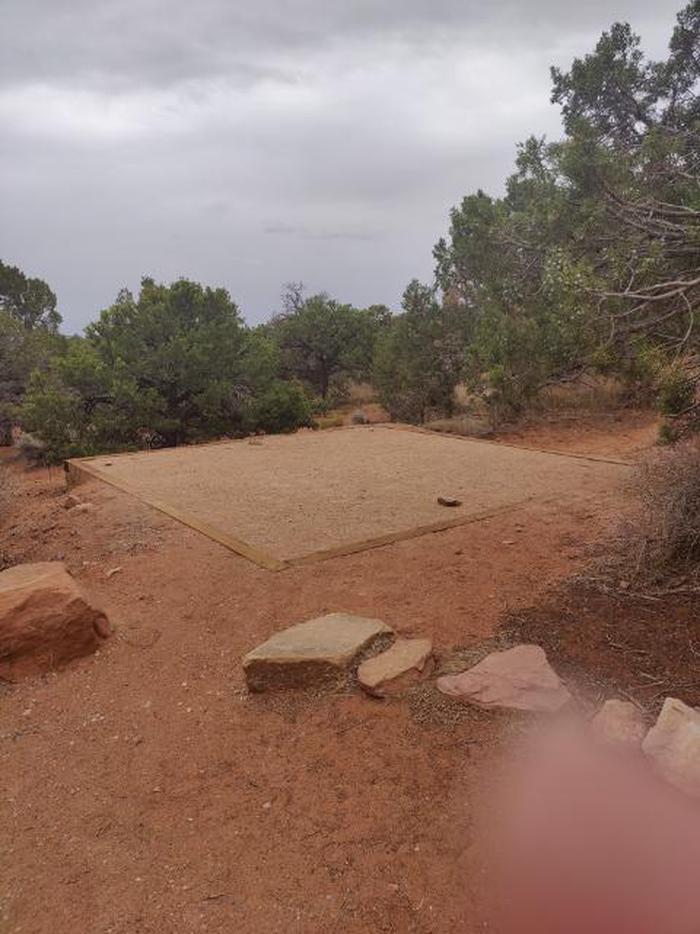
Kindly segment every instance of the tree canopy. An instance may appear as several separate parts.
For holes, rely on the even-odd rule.
[[[283,299],[284,310],[269,324],[269,332],[280,348],[283,374],[306,382],[322,399],[326,399],[334,385],[351,376],[362,377],[370,372],[376,335],[388,318],[389,312],[383,305],[361,310],[339,302],[322,292],[304,299],[301,285],[293,283],[288,286]]]
[[[56,308],[56,296],[46,282],[38,278],[27,277],[21,270],[0,261],[0,309],[18,321],[28,330],[40,328],[55,332],[58,328],[62,319]]]
[[[56,295],[42,279],[28,277],[21,271],[0,261],[0,443],[9,444],[11,427],[33,371],[47,367],[51,358],[62,351],[65,341],[57,332],[61,317],[56,309]]]
[[[226,289],[211,289],[184,279],[165,286],[145,277],[137,298],[125,289],[86,331],[86,338],[71,341],[65,354],[55,359],[49,371],[35,371],[27,391],[22,414],[24,424],[46,442],[57,459],[73,454],[145,445],[168,445],[255,429],[255,417],[282,430],[309,422],[308,406],[292,384],[278,385],[276,351],[261,333],[248,331]]]
[[[672,359],[697,347],[696,307],[700,301],[700,130],[697,91],[700,63],[700,4],[696,0],[680,12],[666,61],[647,61],[629,24],[616,24],[603,34],[592,53],[574,61],[568,72],[552,68],[552,101],[561,105],[566,136],[555,143],[532,137],[518,147],[515,173],[508,179],[504,198],[491,198],[482,192],[466,197],[452,213],[449,235],[435,246],[436,278],[444,291],[456,295],[472,319],[467,371],[474,377],[484,374],[514,402],[527,400],[542,384],[588,365],[606,365],[629,371],[651,345]]]
[[[405,290],[402,302],[403,313],[392,320],[378,340],[373,375],[382,401],[393,418],[410,422],[423,422],[431,411],[451,413],[454,399],[454,391],[462,373],[464,354],[464,335],[460,333],[459,318],[455,319],[453,306],[437,301],[434,289],[413,280]]]

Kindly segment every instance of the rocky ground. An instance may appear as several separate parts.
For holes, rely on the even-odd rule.
[[[400,697],[372,698],[351,683],[339,689],[248,694],[240,659],[254,647],[288,625],[337,610],[382,620],[400,636],[432,638],[436,674],[460,671],[495,648],[526,640],[542,644],[571,689],[609,697],[618,684],[650,709],[662,701],[633,687],[646,671],[664,692],[688,680],[675,639],[647,638],[670,622],[691,639],[692,616],[683,601],[668,608],[644,605],[637,631],[626,624],[636,613],[635,603],[612,604],[604,595],[581,604],[581,614],[566,582],[599,547],[620,505],[619,492],[562,505],[531,504],[517,512],[369,552],[270,574],[114,489],[95,483],[79,488],[84,508],[66,509],[61,471],[23,471],[10,465],[16,493],[5,506],[0,547],[5,563],[61,559],[113,623],[114,635],[95,653],[53,673],[0,687],[1,822],[7,837],[0,856],[0,915],[7,931],[163,934],[170,932],[474,932],[493,929],[479,833],[494,768],[522,720],[460,704],[421,681]],[[613,435],[610,456],[620,453],[620,434]],[[679,695],[693,704],[692,686]],[[608,454],[599,438],[596,454]]]

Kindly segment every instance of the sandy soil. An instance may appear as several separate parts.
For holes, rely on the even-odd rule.
[[[17,473],[17,492],[3,526],[0,549],[10,561],[62,559],[109,614],[117,632],[100,654],[74,663],[67,670],[0,688],[0,827],[0,930],[36,934],[170,934],[175,931],[297,934],[403,932],[453,934],[492,931],[485,899],[487,891],[474,831],[481,796],[510,720],[454,705],[428,688],[401,700],[377,702],[355,692],[251,697],[244,692],[240,656],[277,629],[325,611],[343,610],[382,618],[403,634],[433,636],[440,666],[488,641],[506,615],[526,609],[579,566],[605,531],[618,503],[616,490],[598,485],[586,501],[531,502],[505,516],[272,575],[106,484],[91,481],[79,489],[91,509],[64,511],[61,472]]]
[[[521,503],[532,497],[584,501],[620,481],[628,471],[616,464],[584,460],[453,437],[384,427],[309,432],[172,450],[93,458],[89,466],[106,478],[123,484],[149,503],[160,502],[283,560],[462,517],[466,518]],[[438,495],[461,500],[462,506],[447,510],[437,502]]]

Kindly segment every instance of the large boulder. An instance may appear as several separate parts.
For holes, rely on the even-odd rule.
[[[425,675],[429,670],[433,643],[427,637],[419,639],[398,639],[386,650],[365,660],[359,665],[357,675],[360,686],[371,695],[379,697],[397,694]]]
[[[667,696],[655,725],[649,730],[642,744],[642,749],[652,762],[656,771],[672,785],[693,796],[700,796],[700,711],[688,706],[678,699]]]
[[[251,691],[311,686],[340,680],[360,653],[381,637],[390,635],[393,630],[380,620],[355,616],[344,613],[334,613],[297,624],[276,634],[246,655],[242,661],[247,684]]]
[[[60,667],[72,659],[92,652],[111,632],[105,613],[92,605],[61,562],[45,562],[14,566],[0,573],[0,677],[12,680],[19,676],[38,673]]]
[[[437,686],[440,691],[463,702],[484,708],[502,708],[538,712],[556,712],[571,700],[570,694],[548,662],[542,647],[535,645],[520,645],[505,651],[491,653],[476,665],[460,674],[443,676],[438,679]]]

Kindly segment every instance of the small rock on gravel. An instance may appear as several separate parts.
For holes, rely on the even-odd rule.
[[[438,496],[437,499],[438,504],[447,507],[457,507],[462,505],[462,501],[458,499],[441,496]]]
[[[690,795],[700,796],[700,712],[675,698],[667,697],[655,725],[649,730],[642,744],[643,751],[652,762],[656,771],[672,785]]]
[[[74,512],[79,513],[85,513],[91,511],[93,507],[91,503],[87,502],[79,502],[73,509]]]
[[[571,695],[550,665],[542,648],[536,645],[520,645],[507,650],[490,654],[473,667],[459,674],[444,676],[438,679],[437,686],[440,691],[461,701],[484,708],[502,708],[536,712],[554,712],[559,710],[571,700]]]
[[[432,651],[432,640],[425,638],[419,639],[399,639],[385,651],[362,662],[357,673],[359,684],[369,693],[375,696],[382,696],[399,693],[427,672],[428,665]]]

